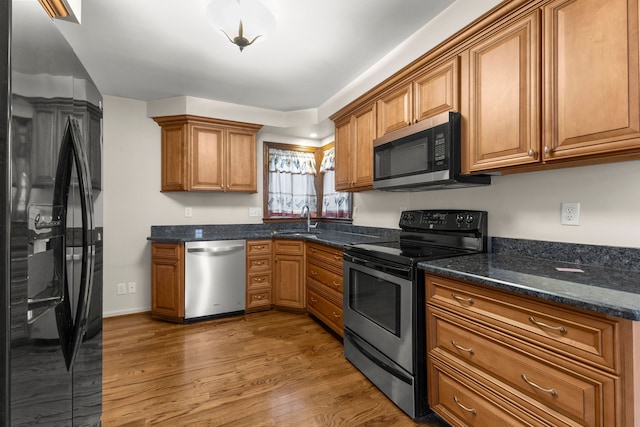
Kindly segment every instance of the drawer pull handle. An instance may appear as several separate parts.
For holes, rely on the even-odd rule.
[[[263,265],[263,262],[261,261],[254,261],[254,265],[259,265],[257,266]]]
[[[254,278],[254,281],[257,282],[263,282],[265,279],[261,277],[262,278]]]
[[[451,294],[454,299],[460,302],[468,303],[469,305],[473,305],[474,303],[474,302],[473,298],[464,298],[459,296],[452,292]]]
[[[341,285],[341,283],[337,283],[334,281],[332,281],[333,286],[336,287],[340,287]]]
[[[256,246],[255,247],[256,250],[260,250],[264,248],[264,246],[260,245]]]
[[[563,326],[553,326],[537,321],[533,316],[529,317],[529,321],[542,328],[551,329],[549,330],[554,330],[562,334],[566,334],[567,333],[567,329]]]
[[[318,250],[314,248],[310,248],[310,249],[312,253],[316,253],[317,251]]]
[[[342,256],[338,255],[334,255],[334,259],[337,261],[341,260],[342,258]]]
[[[522,374],[521,377],[526,383],[535,388],[543,392],[549,393],[549,394],[553,396],[557,396],[558,392],[554,389],[547,389],[540,386],[532,382],[527,378],[525,374]]]
[[[463,347],[458,344],[453,340],[451,340],[451,344],[457,349],[464,352],[468,352],[470,355],[474,355],[475,353],[473,349],[474,348],[467,348]]]
[[[317,303],[319,301],[313,297],[310,297],[311,302],[313,303]]]
[[[338,314],[334,312],[332,312],[334,317],[334,318],[339,319],[341,316]]]
[[[469,408],[462,404],[456,396],[453,397],[455,403],[461,408],[466,411],[471,413],[471,414],[475,415],[477,414],[477,410],[473,408]]]
[[[315,277],[315,275],[316,277],[318,273],[314,270],[310,270],[310,274]]]
[[[265,298],[265,296],[263,295],[254,295],[254,299],[259,300],[261,300]]]

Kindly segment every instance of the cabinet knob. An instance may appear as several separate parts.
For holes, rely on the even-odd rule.
[[[536,157],[536,153],[535,150],[531,149],[529,149],[528,153],[527,153],[529,157]]]
[[[546,146],[544,148],[544,152],[545,154],[549,154],[553,151],[550,147]]]

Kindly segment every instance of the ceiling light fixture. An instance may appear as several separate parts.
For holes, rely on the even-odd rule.
[[[255,42],[262,41],[272,32],[275,27],[275,19],[269,10],[264,6],[260,0],[213,0],[207,5],[206,14],[213,26],[223,34],[232,43],[238,46],[241,52],[246,47],[251,45]]]

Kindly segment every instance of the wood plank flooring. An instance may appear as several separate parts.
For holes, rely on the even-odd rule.
[[[152,320],[147,313],[105,319],[103,345],[103,426],[329,426],[407,426],[422,425],[443,427],[447,425],[435,417],[416,424],[392,403],[343,357],[341,341],[308,316],[275,311],[270,311],[182,325]]]

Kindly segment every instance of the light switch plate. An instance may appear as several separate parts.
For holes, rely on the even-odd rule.
[[[259,217],[262,215],[261,208],[259,207],[250,207],[249,210],[249,216],[252,217]]]

